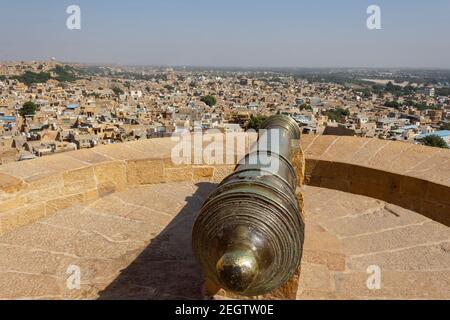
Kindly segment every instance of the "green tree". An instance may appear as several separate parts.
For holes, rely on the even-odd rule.
[[[426,137],[423,137],[425,138],[419,140],[419,142],[426,146],[435,147],[439,148],[448,149],[449,147],[443,138],[440,137],[436,135],[430,135]]]
[[[360,90],[361,94],[363,98],[371,98],[372,96],[372,92],[370,88],[364,88]]]
[[[35,73],[30,71],[26,71],[25,73],[19,76],[16,76],[12,78],[15,79],[29,86],[30,85],[36,83],[46,83],[49,79],[50,81],[51,77],[50,73],[41,72],[39,73]]]
[[[331,120],[333,120],[337,122],[344,122],[346,117],[350,115],[350,112],[347,110],[340,108],[336,108],[338,109],[330,110],[326,111],[324,114]]]
[[[203,102],[209,106],[210,107],[212,107],[216,105],[217,104],[217,100],[214,96],[210,95],[208,95],[201,98],[202,103]]]
[[[252,130],[259,131],[263,122],[268,118],[261,116],[254,117],[252,114],[246,129],[248,130]]]
[[[436,94],[440,96],[450,96],[450,87],[446,87],[442,88],[436,88]]]
[[[396,101],[386,101],[384,105],[385,106],[389,108],[393,108],[397,109],[400,108],[401,105]]]
[[[60,82],[73,82],[78,79],[77,78],[75,74],[76,70],[72,67],[67,65],[64,66],[58,65],[50,71],[54,72],[56,75],[55,79],[59,81]]]
[[[118,96],[124,94],[124,92],[121,88],[117,87],[115,87],[112,89],[114,93]]]
[[[19,111],[19,114],[23,117],[35,115],[35,114],[38,109],[38,105],[37,105],[31,101],[29,101],[25,103]]]
[[[306,104],[304,104],[299,107],[299,108],[301,111],[306,110],[311,111],[313,110],[311,106],[312,105]]]
[[[450,130],[450,123],[446,123],[442,125],[440,129],[443,130]]]

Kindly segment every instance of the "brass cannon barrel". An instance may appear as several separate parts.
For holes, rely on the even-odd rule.
[[[242,296],[258,296],[267,294],[281,287],[293,277],[299,267],[302,255],[304,238],[304,225],[296,195],[297,181],[296,173],[290,161],[293,155],[293,140],[300,142],[300,130],[296,122],[291,117],[273,116],[264,123],[257,143],[252,150],[237,166],[235,172],[224,180],[205,202],[195,223],[193,231],[193,247],[194,253],[204,272],[206,279],[217,287]]]

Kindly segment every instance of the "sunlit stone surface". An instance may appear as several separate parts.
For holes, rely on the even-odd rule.
[[[194,218],[204,199],[216,185],[209,183],[183,182],[137,187],[59,211],[51,216],[15,230],[0,237],[0,298],[67,299],[201,299],[202,277],[191,251],[191,230]],[[410,299],[450,299],[450,229],[411,211],[374,199],[321,188],[308,187],[304,189],[306,203],[306,241],[298,299],[344,299],[403,298]],[[381,272],[381,290],[369,290],[366,284],[368,277],[367,268],[372,265],[380,266]],[[69,291],[67,281],[72,274],[66,271],[70,265],[79,266],[81,273],[81,288]]]

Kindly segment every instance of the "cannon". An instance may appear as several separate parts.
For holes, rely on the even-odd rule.
[[[239,162],[234,172],[223,181],[204,203],[194,224],[192,242],[194,254],[202,269],[207,282],[218,288],[239,296],[250,297],[266,295],[282,287],[294,276],[299,269],[302,256],[304,237],[304,224],[298,199],[296,195],[299,171],[293,166],[292,161],[300,145],[300,128],[292,118],[279,115],[269,118],[263,123],[258,140],[246,157]]]

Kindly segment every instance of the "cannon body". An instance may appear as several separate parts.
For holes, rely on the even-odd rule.
[[[195,223],[193,231],[193,247],[194,253],[204,272],[206,279],[217,287],[242,296],[258,296],[267,294],[281,287],[293,277],[300,265],[304,239],[304,225],[296,195],[297,181],[296,172],[290,161],[293,156],[293,140],[299,146],[300,130],[294,119],[282,116],[273,116],[264,123],[257,143],[252,150],[237,166],[235,172],[224,180],[205,202]]]

